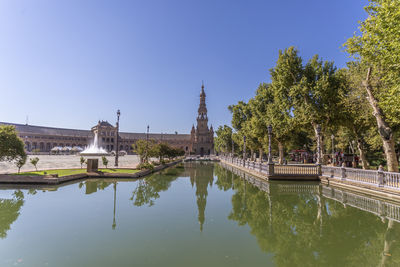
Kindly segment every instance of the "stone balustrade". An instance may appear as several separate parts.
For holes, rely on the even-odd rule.
[[[289,177],[294,177],[298,176],[307,177],[318,176],[356,183],[399,190],[400,190],[400,173],[386,172],[382,170],[366,170],[354,168],[328,166],[308,165],[299,165],[295,164],[287,165],[279,165],[257,162],[248,160],[244,161],[244,159],[220,156],[220,159],[234,165],[264,174],[270,178],[274,176]]]
[[[341,167],[326,166],[322,166],[322,176],[330,178],[339,179],[343,181],[349,181],[357,183],[366,184],[381,187],[385,187],[395,189],[400,189],[400,173],[386,172],[379,170],[366,170],[353,168]]]
[[[240,158],[236,158],[220,156],[220,159],[233,165],[255,171],[259,172],[268,176],[269,177],[275,176],[286,177],[314,177],[320,175],[320,169],[318,165],[306,165],[302,164],[290,165],[276,165],[273,163],[271,164],[252,161],[248,160],[244,161],[244,160]]]

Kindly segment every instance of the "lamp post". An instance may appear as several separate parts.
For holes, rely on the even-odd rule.
[[[117,118],[116,129],[117,127],[116,136],[116,147],[115,152],[116,150],[115,157],[115,167],[118,167],[119,148],[119,122],[120,114],[121,114],[119,109],[118,108],[117,114]]]
[[[321,147],[320,140],[321,126],[318,124],[316,128],[317,136],[317,160],[316,164],[319,165],[321,165]]]
[[[246,155],[246,136],[243,136],[243,164],[245,167]]]
[[[272,127],[270,124],[267,128],[268,132],[268,139],[269,137],[268,144],[268,164],[273,164],[272,157],[271,148],[272,150],[271,145],[271,141],[272,131]]]
[[[145,156],[145,160],[148,161],[148,147],[149,133],[149,124],[147,127],[146,142],[146,149]]]
[[[334,137],[335,137],[332,133],[331,137],[332,145],[332,162],[334,166],[335,164],[335,158],[334,143]]]
[[[231,156],[233,159],[234,155],[234,146],[233,133],[232,133],[231,137],[232,149],[232,154]]]

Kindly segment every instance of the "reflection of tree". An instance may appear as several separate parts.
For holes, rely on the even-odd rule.
[[[0,238],[4,238],[7,236],[7,232],[10,228],[10,225],[17,219],[20,214],[20,208],[23,206],[24,202],[24,195],[22,191],[18,190],[16,191],[15,191],[13,195],[13,199],[0,199]]]
[[[380,217],[375,215],[349,206],[345,206],[339,202],[325,198],[316,193],[285,193],[278,190],[279,183],[270,183],[270,194],[262,191],[238,177],[233,179],[233,185],[236,193],[232,196],[232,209],[229,219],[237,221],[239,225],[248,225],[256,238],[261,249],[266,253],[272,253],[276,266],[293,266],[297,265],[308,266],[400,266],[400,247],[398,242],[400,231],[400,224],[392,222],[382,222]],[[216,168],[217,184],[228,186],[229,174]]]
[[[234,174],[225,168],[218,164],[216,164],[214,168],[214,172],[217,178],[218,178],[216,182],[214,183],[217,185],[218,189],[225,191],[232,189]]]
[[[135,189],[132,193],[132,197],[130,198],[135,206],[141,206],[146,205],[150,206],[154,205],[154,201],[160,197],[159,193],[162,191],[166,191],[170,186],[173,181],[177,179],[184,169],[179,167],[167,169],[161,172],[156,173],[146,178],[139,180]]]

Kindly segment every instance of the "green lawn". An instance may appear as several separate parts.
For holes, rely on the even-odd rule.
[[[46,172],[46,174],[58,174],[59,177],[77,174],[86,173],[86,169],[59,169],[55,170],[46,170],[38,171],[26,172],[22,172],[15,175],[34,175],[32,176],[39,175],[45,175],[44,172]],[[107,169],[99,169],[99,171],[101,171],[105,173],[128,173],[132,174],[137,172],[140,170],[134,169],[119,169],[109,168]]]

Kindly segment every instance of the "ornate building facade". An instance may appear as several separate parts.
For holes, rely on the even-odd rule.
[[[35,151],[43,153],[49,153],[53,147],[71,147],[78,146],[83,148],[92,143],[96,132],[98,135],[99,145],[110,152],[116,150],[117,134],[117,127],[106,121],[98,121],[97,125],[93,126],[90,130],[83,130],[59,128],[0,122],[0,125],[14,125],[19,136],[25,142],[25,148],[28,152]],[[214,146],[213,141],[213,129],[208,127],[208,120],[205,99],[204,85],[202,85],[200,97],[200,104],[198,110],[197,125],[196,130],[193,125],[191,134],[177,134],[149,133],[148,138],[157,142],[164,142],[174,147],[183,149],[187,154],[206,155],[212,154]],[[138,140],[147,138],[147,133],[137,133],[119,132],[119,151],[124,150],[129,154],[135,153],[133,148]]]

